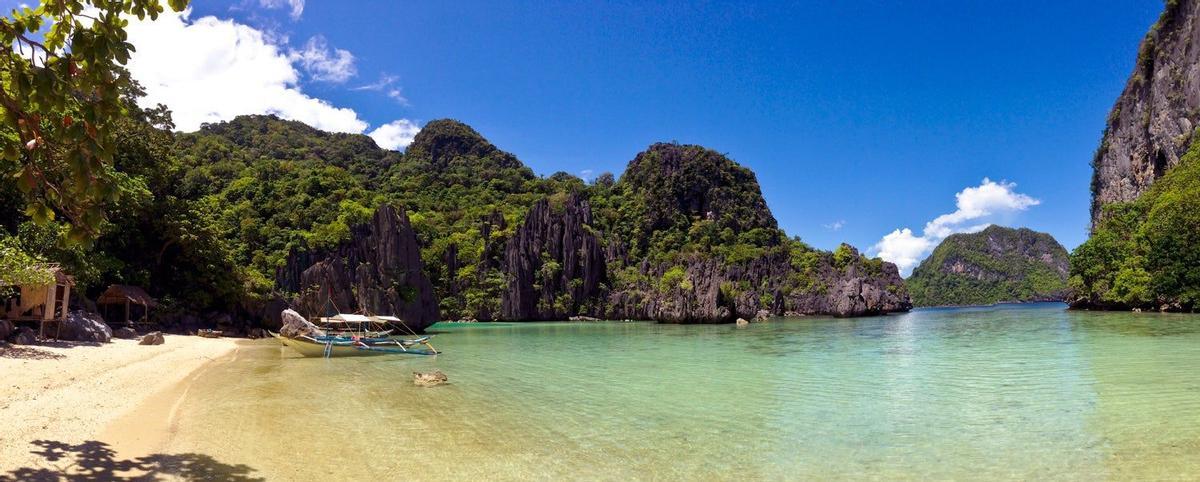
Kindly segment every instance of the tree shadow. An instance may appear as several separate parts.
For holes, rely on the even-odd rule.
[[[35,347],[29,346],[16,345],[0,342],[0,358],[27,359],[60,359],[65,357],[65,355],[48,351],[40,350]]]
[[[191,453],[179,454],[154,454],[139,458],[122,460],[106,443],[93,440],[75,444],[46,440],[39,440],[31,443],[42,448],[31,452],[43,458],[52,468],[23,467],[0,475],[0,482],[19,481],[154,481],[166,476],[183,480],[223,481],[232,482],[264,481],[264,478],[251,477],[254,469],[245,465],[233,465],[222,463],[207,455]]]

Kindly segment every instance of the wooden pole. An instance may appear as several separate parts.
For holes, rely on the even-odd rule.
[[[125,304],[125,322],[127,325],[132,323],[132,320],[130,318],[130,301],[126,297]]]

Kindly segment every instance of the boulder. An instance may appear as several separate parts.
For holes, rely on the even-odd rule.
[[[137,331],[131,327],[123,327],[113,331],[113,337],[120,339],[136,339],[138,336]]]
[[[72,341],[106,343],[110,341],[113,335],[112,329],[108,326],[99,314],[78,310],[70,312],[55,335],[61,340]]]
[[[10,340],[13,345],[33,345],[37,343],[37,335],[36,331],[28,327],[18,327]]]
[[[736,323],[736,324],[740,326],[749,324],[749,321],[743,318],[737,318]]]
[[[10,320],[0,320],[0,341],[6,340],[15,331],[15,327]]]
[[[165,343],[165,339],[162,333],[158,331],[155,331],[142,336],[139,342],[139,345],[161,345]]]
[[[283,325],[280,331],[280,335],[287,337],[306,336],[320,336],[325,334],[325,333],[294,310],[286,309],[281,312],[281,317]]]
[[[447,383],[448,378],[444,373],[439,370],[435,370],[431,372],[413,372],[415,385],[425,387],[431,387]]]
[[[763,322],[767,321],[770,317],[770,311],[763,309],[759,309],[756,314],[753,321],[758,322]]]

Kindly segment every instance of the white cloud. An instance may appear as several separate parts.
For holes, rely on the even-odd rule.
[[[298,20],[302,15],[305,5],[305,0],[259,0],[260,5],[265,8],[290,8],[289,16],[294,20]]]
[[[845,220],[838,220],[828,224],[825,224],[822,226],[833,231],[839,231],[845,224]]]
[[[291,61],[298,62],[313,80],[334,83],[343,83],[356,75],[357,71],[353,54],[345,49],[330,49],[324,36],[318,35],[309,39],[302,50],[290,52],[288,57]]]
[[[584,169],[579,172],[580,176],[579,177],[585,182],[589,182],[593,177],[594,171],[591,169]]]
[[[380,126],[368,134],[373,138],[380,147],[392,150],[399,150],[409,145],[413,140],[416,134],[420,131],[420,127],[415,123],[406,119],[400,119]]]
[[[1037,205],[1041,202],[1027,195],[1015,192],[1016,184],[1002,181],[998,183],[985,177],[979,186],[968,187],[956,194],[956,211],[941,215],[926,224],[921,236],[916,236],[910,228],[897,229],[883,237],[873,248],[879,257],[897,265],[904,277],[944,239],[952,234],[977,232],[996,222],[1003,222],[1020,212]]]
[[[409,105],[408,99],[404,97],[400,88],[393,85],[397,82],[398,78],[397,76],[385,74],[376,82],[355,87],[350,90],[363,91],[375,91],[382,92],[390,98],[405,106]]]

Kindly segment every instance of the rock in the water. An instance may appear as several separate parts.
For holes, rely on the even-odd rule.
[[[593,317],[587,316],[573,316],[569,317],[569,321],[584,322],[591,322],[602,321],[601,319]]]
[[[294,310],[286,309],[280,314],[283,324],[279,334],[285,337],[310,336],[323,336],[325,333],[312,323],[307,320]]]
[[[737,325],[747,325],[751,322],[743,318],[739,318],[735,321]]]
[[[15,330],[15,327],[10,320],[0,320],[0,341],[8,339],[10,335],[12,335]]]
[[[165,343],[165,338],[161,332],[155,331],[142,336],[139,342],[139,345],[161,345]]]
[[[130,327],[123,327],[117,329],[113,331],[113,337],[120,339],[136,339],[138,336],[137,332],[134,328]]]
[[[15,334],[11,337],[11,343],[15,345],[33,345],[37,343],[37,332],[29,327],[20,327],[15,330]]]
[[[425,387],[429,387],[447,383],[448,377],[438,369],[432,372],[413,372],[415,385]]]
[[[113,335],[112,329],[106,324],[99,314],[78,310],[69,312],[61,327],[56,334],[59,339],[69,341],[95,342],[106,343],[110,341]]]
[[[763,322],[768,321],[771,315],[770,311],[764,309],[760,309],[756,314],[753,321],[758,322]]]
[[[296,305],[309,313],[322,313],[330,303],[347,313],[363,311],[399,317],[410,330],[420,331],[439,320],[438,304],[434,297],[433,286],[425,273],[416,236],[404,211],[385,205],[377,210],[371,222],[351,228],[351,238],[329,251],[295,251],[290,254],[284,267],[277,272],[276,283],[282,290],[301,294]]]

